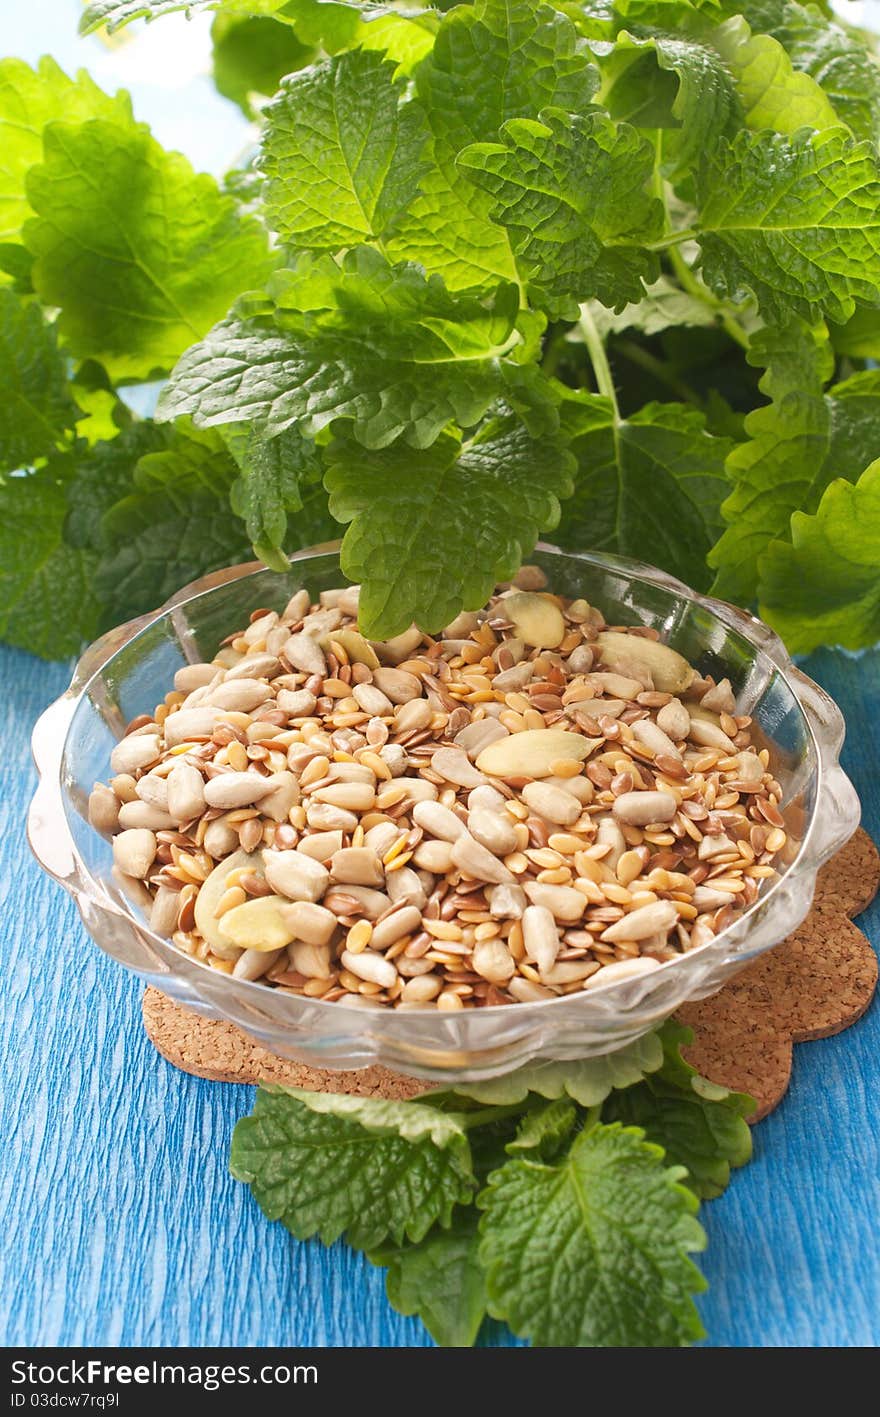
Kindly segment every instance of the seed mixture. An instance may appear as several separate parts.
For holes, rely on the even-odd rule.
[[[357,631],[358,587],[296,593],[282,613],[256,608],[246,629],[228,637],[212,662],[185,665],[155,712],[135,718],[111,754],[111,781],[96,784],[88,802],[91,824],[113,838],[114,872],[129,897],[148,911],[152,929],[219,971],[302,996],[350,1005],[449,1010],[550,999],[646,972],[707,942],[754,902],[787,841],[769,751],[752,746],[751,718],[737,714],[731,684],[701,677],[650,628],[607,626],[599,608],[547,593],[544,572],[532,565],[477,613],[461,613],[436,639],[413,628],[387,643],[369,642]]]

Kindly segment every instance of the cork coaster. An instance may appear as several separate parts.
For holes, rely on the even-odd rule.
[[[681,1007],[677,1017],[694,1031],[694,1042],[686,1052],[689,1061],[710,1079],[733,1089],[750,1093],[759,1103],[753,1122],[767,1115],[781,1100],[789,1084],[793,1043],[833,1035],[856,1021],[869,1006],[877,983],[878,960],[868,940],[849,919],[868,905],[880,886],[880,856],[872,840],[861,829],[819,874],[812,909],[803,923],[787,940],[752,963],[713,997]],[[280,1082],[308,1089],[399,1099],[412,1097],[425,1089],[426,1084],[376,1065],[354,1073],[319,1070],[272,1054],[234,1025],[201,1017],[149,987],[143,998],[144,1029],[159,1052],[176,1067],[203,1078],[237,1083]]]

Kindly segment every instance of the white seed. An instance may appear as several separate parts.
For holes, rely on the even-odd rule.
[[[193,821],[205,811],[204,781],[201,774],[195,766],[184,761],[178,761],[167,777],[167,802],[169,814],[178,823]]]
[[[177,926],[177,920],[180,901],[180,893],[165,886],[160,886],[154,897],[149,921],[151,930],[158,935],[168,937],[173,934]]]
[[[111,753],[110,762],[114,773],[133,773],[154,763],[160,757],[160,739],[157,733],[153,732],[148,734],[127,736],[117,743]]]
[[[95,830],[105,834],[113,833],[117,829],[120,803],[112,789],[104,784],[96,782],[88,800],[88,818],[91,825]]]
[[[536,963],[540,973],[553,967],[559,949],[559,932],[551,911],[542,905],[529,905],[524,912],[522,919],[523,941],[527,956]]]
[[[469,723],[454,738],[454,743],[466,753],[471,759],[475,759],[491,743],[508,736],[508,730],[494,718],[489,717]]]
[[[407,1003],[422,1003],[430,1001],[439,994],[443,986],[443,981],[435,974],[424,974],[423,975],[408,979],[401,992],[401,998]]]
[[[616,699],[621,699],[628,703],[633,701],[644,690],[644,685],[638,680],[612,672],[593,672],[586,676],[586,681],[596,689]],[[604,711],[603,703],[599,699],[595,704],[593,716]]]
[[[375,805],[375,787],[369,783],[356,782],[336,782],[315,790],[311,795],[311,800],[324,803],[350,811],[367,811]]]
[[[690,727],[690,714],[684,704],[677,698],[673,698],[657,712],[657,724],[672,740],[681,741],[687,737]]]
[[[496,788],[486,785],[474,788],[470,791],[467,798],[467,805],[468,811],[483,810],[497,812],[504,810],[506,800]]]
[[[486,892],[489,903],[490,912],[493,918],[500,919],[512,918],[520,920],[527,905],[527,899],[523,888],[514,884],[501,884],[493,887]]]
[[[262,680],[245,678],[225,681],[212,690],[206,701],[207,705],[229,712],[237,712],[250,713],[272,696],[268,684]]]
[[[347,950],[343,950],[340,959],[342,966],[351,973],[368,982],[376,983],[383,988],[390,988],[397,980],[397,971],[394,964],[368,949],[358,954],[353,954]]]
[[[708,690],[700,700],[700,706],[711,711],[732,715],[736,713],[736,701],[729,678],[723,678],[713,687]]]
[[[373,922],[381,915],[390,909],[391,902],[387,894],[369,887],[360,886],[355,884],[347,884],[343,886],[332,887],[328,893],[331,897],[337,891],[356,900],[358,907],[358,913]]]
[[[651,791],[637,791],[622,794],[615,799],[612,810],[618,821],[628,825],[644,825],[669,821],[673,818],[677,809],[677,803],[675,797],[668,793]]]
[[[261,776],[254,772],[246,771],[232,771],[219,774],[206,783],[204,791],[207,806],[228,810],[255,804],[274,790],[274,784],[271,778]]]
[[[263,977],[277,962],[281,957],[283,949],[273,950],[246,949],[240,954],[233,967],[232,976],[237,979],[253,981]]]
[[[451,639],[467,638],[479,625],[479,618],[475,612],[463,611],[446,626],[442,633],[443,639]]]
[[[273,679],[278,673],[281,667],[277,656],[264,652],[248,654],[225,673],[224,682],[232,682],[244,679]],[[214,702],[213,695],[209,695],[206,702]],[[271,696],[267,693],[260,702]]]
[[[535,782],[527,785],[522,789],[521,796],[530,809],[549,822],[561,825],[569,826],[579,819],[582,804],[570,793],[542,782]]]
[[[352,690],[352,696],[363,711],[373,716],[381,716],[391,714],[393,710],[393,705],[386,695],[373,684],[356,684]]]
[[[694,670],[686,659],[668,646],[656,641],[620,632],[607,631],[598,635],[597,642],[601,652],[603,662],[613,667],[621,660],[644,664],[649,671],[656,689],[662,692],[678,694],[688,687],[694,678]]]
[[[146,912],[151,911],[153,898],[144,881],[124,873],[118,866],[114,865],[111,873],[114,880],[128,900],[138,908]]]
[[[120,827],[124,829],[147,829],[151,831],[170,830],[176,826],[174,819],[167,813],[149,803],[144,802],[137,798],[120,806],[118,821]]]
[[[668,755],[680,761],[680,754],[675,744],[656,722],[649,718],[644,720],[640,720],[633,724],[632,728],[635,739],[646,746],[656,755]]]
[[[551,728],[528,730],[510,735],[491,744],[479,754],[476,765],[479,771],[498,777],[515,777],[542,778],[550,775],[552,763],[569,759],[583,761],[593,750],[595,741],[564,729]]]
[[[282,614],[282,620],[295,625],[308,613],[310,606],[310,593],[304,588],[300,588],[290,599]]]
[[[414,822],[432,837],[445,842],[453,842],[468,831],[465,823],[450,809],[435,801],[420,801],[415,804],[412,814]]]
[[[620,961],[616,961],[604,966],[585,981],[584,989],[588,990],[625,979],[636,977],[652,971],[660,967],[660,962],[651,956],[644,956]]]
[[[299,852],[321,862],[328,862],[336,852],[342,849],[343,837],[342,829],[341,830],[317,831],[310,835],[302,837],[296,846]]]
[[[509,669],[501,671],[492,678],[491,682],[493,688],[504,693],[516,692],[524,688],[534,676],[534,667],[531,661],[526,660],[512,665]]]
[[[386,891],[390,898],[395,904],[405,902],[413,905],[420,910],[424,909],[427,901],[427,894],[417,873],[409,867],[403,867],[388,874],[386,880]]]
[[[343,627],[318,637],[318,643],[324,648],[329,650],[331,641],[340,644],[347,654],[351,663],[362,663],[372,670],[379,668],[379,660],[371,644],[353,627]]]
[[[386,764],[394,777],[399,777],[406,772],[408,761],[406,750],[400,745],[395,743],[386,743],[379,749],[379,755]]]
[[[234,829],[224,820],[213,820],[206,829],[203,844],[205,850],[209,856],[216,860],[226,857],[239,846],[239,838]],[[203,892],[203,886],[200,896]]]
[[[594,654],[588,645],[579,645],[572,652],[565,663],[571,674],[585,674],[591,671],[594,661]]]
[[[467,828],[473,838],[496,856],[506,856],[517,849],[518,839],[513,822],[508,814],[478,809],[469,812]]]
[[[469,833],[465,833],[451,846],[451,860],[458,868],[473,879],[499,884],[513,883],[514,878],[511,872],[488,850],[477,842]]]
[[[318,901],[324,893],[330,881],[330,873],[323,864],[312,857],[297,850],[265,851],[264,856],[264,868],[266,879],[274,891],[293,900]]]
[[[329,775],[334,781],[366,783],[375,789],[376,780],[375,773],[367,765],[356,762],[341,762],[330,764]]]
[[[725,833],[714,835],[705,835],[699,845],[698,852],[698,860],[702,861],[711,860],[715,857],[730,852],[737,853],[737,845]]]
[[[402,704],[422,696],[422,686],[420,680],[410,673],[395,668],[381,667],[373,671],[373,684],[394,704]]]
[[[253,898],[225,912],[216,923],[220,934],[228,943],[245,950],[271,951],[277,950],[290,943],[295,935],[284,917],[287,903],[283,897],[271,895]]]
[[[240,951],[219,933],[219,918],[214,914],[227,889],[228,878],[233,871],[244,869],[262,877],[262,852],[248,853],[238,848],[217,865],[199,890],[195,900],[195,924],[198,931],[211,947],[212,952],[225,959],[237,959]],[[219,821],[211,826],[224,826]],[[235,835],[235,846],[239,840]]]
[[[712,722],[692,717],[688,735],[690,740],[700,746],[720,749],[726,753],[735,754],[737,750],[733,742],[723,730]]]
[[[327,979],[331,976],[330,953],[327,945],[318,945],[301,940],[296,940],[288,947],[290,961],[294,969],[307,978]]]
[[[602,940],[614,943],[625,940],[638,941],[645,940],[656,934],[666,935],[677,924],[678,914],[673,902],[660,900],[647,905],[630,912],[607,928],[601,935]]]
[[[338,882],[346,882],[369,886],[382,886],[384,879],[384,871],[381,861],[371,848],[365,846],[344,848],[334,854],[330,863],[331,880]]]
[[[563,985],[588,978],[597,972],[600,966],[594,961],[580,960],[569,960],[555,963],[551,969],[543,972],[542,977],[548,983],[554,985]]]
[[[585,896],[579,891],[572,887],[534,882],[529,882],[524,887],[525,893],[532,904],[547,908],[557,920],[571,925],[580,919],[587,904]]]
[[[733,904],[736,898],[734,894],[728,893],[707,885],[699,885],[695,890],[691,899],[698,911],[712,911]]]
[[[582,804],[587,804],[592,801],[595,790],[590,780],[584,776],[580,775],[575,777],[563,778],[552,776],[542,780],[549,786],[572,795]]]
[[[208,708],[182,709],[169,715],[163,726],[163,730],[166,746],[170,748],[191,740],[210,737],[217,723],[223,716],[219,709],[209,707]]]
[[[422,639],[422,632],[414,623],[409,628],[393,638],[379,643],[378,647],[383,660],[393,665],[397,665],[410,657],[420,644]]]
[[[553,990],[544,987],[519,975],[515,975],[510,981],[507,987],[508,992],[519,1002],[524,1003],[541,1002],[555,997]]]
[[[461,748],[439,748],[431,758],[431,768],[446,780],[452,783],[469,788],[481,785],[485,782],[485,778],[470,761],[466,753]]]
[[[429,703],[424,699],[413,699],[397,707],[395,718],[395,732],[402,734],[420,730],[429,726],[433,716],[433,712]]]
[[[299,900],[285,908],[285,921],[290,927],[296,940],[315,946],[327,946],[337,926],[337,919],[333,912],[309,900]]]
[[[505,984],[515,972],[515,964],[508,948],[500,939],[477,941],[472,952],[472,963],[474,971],[492,983]]]
[[[267,635],[278,622],[278,616],[276,612],[270,611],[250,622],[243,634],[244,640],[249,644],[254,644],[260,641],[264,641]]]
[[[419,843],[414,852],[413,861],[417,867],[437,875],[445,875],[452,869],[452,844],[446,841],[433,839],[427,839]]]
[[[541,648],[555,649],[565,637],[566,629],[562,614],[557,604],[548,597],[523,590],[505,597],[502,603],[502,609],[514,627],[517,636],[528,645]]]
[[[627,849],[627,844],[621,828],[613,818],[605,816],[598,821],[597,834],[597,844],[610,846],[610,851],[601,859],[606,866],[615,871],[620,858]]]
[[[738,778],[744,782],[759,782],[764,774],[764,766],[757,754],[747,751],[738,754]]]
[[[436,801],[439,794],[437,786],[419,777],[400,777],[397,781],[406,785],[406,796],[403,800],[408,804],[427,801]]]
[[[326,802],[314,801],[309,804],[307,812],[307,823],[313,830],[322,832],[339,830],[345,832],[354,831],[358,824],[358,819],[354,812],[347,810]]]
[[[174,689],[178,692],[188,694],[211,683],[217,672],[217,665],[205,663],[196,663],[182,666],[174,675]]]
[[[326,660],[322,651],[310,634],[300,632],[289,637],[285,643],[283,653],[288,662],[296,669],[308,675],[317,674],[323,677],[326,673]]]
[[[277,693],[277,708],[294,718],[308,717],[315,712],[316,704],[316,697],[311,691],[303,689],[294,690],[282,689]]]
[[[364,838],[364,845],[370,848],[381,859],[385,854],[395,843],[401,835],[401,829],[394,821],[381,821],[366,831]]]
[[[371,936],[370,945],[374,950],[383,951],[407,934],[413,933],[421,929],[421,913],[416,905],[404,905],[376,925]]]
[[[268,780],[273,785],[273,790],[260,800],[260,811],[262,815],[278,823],[286,822],[292,807],[298,805],[300,798],[300,790],[298,781],[294,774],[286,770],[272,774]]]
[[[113,839],[113,855],[115,863],[123,874],[139,879],[143,879],[150,873],[158,847],[157,839],[153,831],[148,829],[125,829]]]

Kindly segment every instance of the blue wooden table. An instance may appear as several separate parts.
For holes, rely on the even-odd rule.
[[[70,899],[39,871],[25,844],[23,822],[34,780],[27,743],[32,720],[67,685],[67,666],[44,664],[23,653],[0,651],[4,703],[0,907],[3,946],[0,1002],[0,1111],[4,1133],[0,1178],[0,1343],[11,1345],[198,1345],[417,1346],[431,1343],[419,1322],[395,1315],[384,1298],[383,1276],[340,1243],[328,1251],[316,1242],[300,1243],[263,1219],[246,1188],[229,1179],[226,1160],[234,1122],[251,1107],[251,1088],[198,1081],[173,1069],[154,1052],[139,1023],[141,985],[89,943]],[[797,1047],[791,1091],[779,1110],[756,1129],[756,1160],[735,1178],[725,1197],[703,1208],[710,1246],[701,1261],[711,1287],[700,1303],[712,1345],[874,1346],[880,1338],[880,1113],[880,1006],[843,1036]],[[880,652],[858,659],[823,651],[805,666],[842,704],[850,727],[844,761],[862,796],[865,827],[880,839]],[[880,910],[875,906],[859,922],[880,943]],[[500,1345],[513,1340],[495,1324],[485,1340]]]

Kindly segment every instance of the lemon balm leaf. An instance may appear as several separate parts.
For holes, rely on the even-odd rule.
[[[58,332],[73,355],[99,360],[115,379],[141,379],[169,370],[185,348],[209,329],[241,291],[264,281],[274,263],[264,234],[254,219],[238,215],[233,200],[222,195],[213,177],[195,174],[183,156],[165,151],[142,125],[95,119],[82,124],[52,123],[43,131],[44,162],[28,172],[28,199],[36,215],[26,224],[25,242],[35,257],[32,280],[42,302],[59,308]]]
[[[342,545],[342,567],[348,578],[361,582],[360,624],[366,634],[383,640],[401,632],[415,619],[426,631],[438,631],[463,609],[482,605],[497,581],[507,579],[533,545],[541,529],[553,526],[559,518],[559,502],[571,489],[571,458],[554,438],[532,439],[517,419],[509,418],[485,424],[474,438],[464,442],[447,431],[426,451],[417,455],[400,443],[370,454],[352,439],[337,438],[325,453],[330,510],[339,521],[352,522]]]
[[[706,1287],[689,1254],[705,1247],[705,1235],[696,1219],[697,1199],[680,1181],[684,1168],[667,1166],[661,1148],[646,1142],[640,1129],[594,1123],[578,1135],[567,1154],[552,1164],[517,1157],[494,1172],[479,1199],[482,1210],[480,1257],[485,1270],[490,1312],[537,1346],[597,1346],[620,1347],[681,1346],[701,1337],[703,1331],[692,1296]]]

